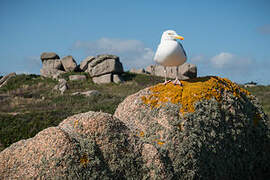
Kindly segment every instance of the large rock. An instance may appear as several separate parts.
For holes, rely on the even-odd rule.
[[[50,60],[43,61],[42,66],[43,64],[42,69],[53,69],[62,70],[63,72],[64,68],[63,67],[60,59],[48,59]]]
[[[147,74],[147,73],[144,68],[137,69],[133,68],[132,67],[129,71],[129,72],[139,74]]]
[[[62,74],[66,72],[61,70],[55,69],[43,68],[41,69],[40,70],[41,76],[46,77],[57,79],[58,79],[58,77]]]
[[[58,81],[59,83],[55,86],[53,90],[57,90],[60,91],[60,92],[63,96],[64,92],[68,89],[67,81],[65,79],[61,78],[62,79],[58,79]]]
[[[189,79],[197,77],[197,69],[196,65],[191,64],[187,63],[184,63],[184,64],[178,67],[178,78],[182,80]],[[164,67],[160,65],[151,65],[147,67],[146,67],[145,71],[151,74],[156,76],[160,76],[164,77],[165,76]],[[177,73],[176,68],[177,67],[166,67],[167,73],[167,77],[170,78],[175,78]]]
[[[142,141],[150,145],[144,145],[144,152],[157,160],[148,159],[148,166],[157,166],[156,171],[151,171],[153,177],[159,177],[163,174],[164,179],[268,179],[270,176],[270,123],[268,118],[263,111],[261,106],[253,95],[227,79],[216,77],[203,77],[182,81],[183,86],[176,86],[171,83],[166,85],[160,84],[142,90],[137,93],[126,98],[118,107],[114,115],[122,121],[125,125],[131,129],[134,134],[138,134]],[[157,157],[162,157],[161,162]]]
[[[117,179],[130,178],[143,179],[147,178],[147,170],[142,166],[143,162],[140,151],[141,145],[136,136],[132,135],[127,127],[120,121],[109,114],[98,112],[88,112],[69,117],[56,127],[52,127],[44,130],[39,133],[34,137],[26,140],[22,140],[11,145],[0,153],[0,179]]]
[[[16,73],[14,72],[12,73],[11,73],[2,77],[0,80],[0,88],[7,84],[8,80],[11,78],[16,76]]]
[[[70,75],[69,78],[69,80],[74,81],[82,80],[86,80],[86,76],[84,75]]]
[[[96,58],[92,61],[90,62],[89,67],[91,68],[102,62],[107,59],[116,59],[114,60],[119,61],[119,57],[115,55],[105,54],[101,54],[103,55],[98,55],[97,58]]]
[[[40,57],[43,63],[44,60],[55,59],[60,59],[58,55],[56,53],[52,52],[43,52]]]
[[[55,78],[57,79],[60,74],[64,73],[64,69],[61,61],[56,53],[52,52],[45,52],[41,54],[42,65],[42,69],[40,70],[41,74],[41,76],[53,78]]]
[[[106,75],[102,75],[97,77],[93,77],[92,79],[94,83],[99,84],[114,83],[118,83],[116,84],[124,82],[123,78],[121,78],[123,77],[117,74],[104,74]]]
[[[196,78],[197,76],[197,69],[196,65],[188,63],[184,63],[183,65],[179,66],[179,71],[184,77],[184,79],[189,79]]]
[[[93,67],[91,71],[90,70],[90,75],[91,77],[95,77],[110,73],[119,74],[123,73],[123,69],[122,64],[119,60],[113,59],[107,59],[105,60]]]
[[[65,71],[67,72],[71,72],[75,71],[77,67],[77,63],[76,62],[73,58],[72,56],[65,56],[65,57],[61,59],[61,61]]]
[[[104,74],[106,75],[98,76],[99,77],[94,77],[92,78],[93,82],[97,84],[101,84],[112,83],[113,81],[112,76],[114,75],[110,74]]]
[[[88,68],[88,64],[94,60],[96,58],[93,56],[89,56],[85,58],[80,64],[80,70],[85,72]]]

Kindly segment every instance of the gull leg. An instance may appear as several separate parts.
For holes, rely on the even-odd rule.
[[[174,85],[178,85],[182,86],[182,84],[178,78],[178,70],[179,72],[178,67],[177,65],[176,70],[176,78],[173,82]]]
[[[164,66],[165,80],[165,82],[163,84],[165,85],[169,83],[170,81],[171,83],[171,80],[167,81],[167,71],[166,66]]]

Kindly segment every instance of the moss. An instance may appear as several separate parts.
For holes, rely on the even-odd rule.
[[[142,96],[142,101],[147,104],[152,107],[150,108],[159,107],[165,103],[170,102],[174,104],[181,104],[182,106],[179,113],[194,112],[194,107],[195,103],[204,99],[208,100],[214,97],[219,103],[222,99],[222,94],[225,92],[231,92],[234,96],[239,98],[243,96],[249,96],[250,94],[248,91],[240,87],[236,84],[225,78],[221,78],[216,76],[208,76],[206,77],[202,77],[189,80],[181,81],[183,86],[174,85],[173,83],[169,83],[165,85],[163,84],[159,84],[150,88],[151,94],[147,96]]]

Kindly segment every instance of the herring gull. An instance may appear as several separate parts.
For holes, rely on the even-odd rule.
[[[166,67],[171,66],[176,66],[176,79],[172,82],[175,84],[182,85],[178,78],[178,67],[186,62],[187,58],[186,53],[181,43],[178,42],[177,39],[184,40],[184,38],[183,37],[178,35],[175,31],[171,30],[168,30],[163,32],[160,43],[157,49],[156,53],[154,57],[154,61],[163,66],[164,66],[165,80],[164,84],[166,84],[169,82],[166,77],[167,75]]]

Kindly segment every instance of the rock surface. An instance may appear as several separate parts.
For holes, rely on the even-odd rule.
[[[139,74],[147,74],[150,72],[146,72],[144,68],[137,69],[133,68],[132,67],[129,71],[129,72]]]
[[[142,180],[143,174],[138,172],[144,172],[142,165],[142,159],[140,155],[140,144],[137,137],[132,135],[124,124],[109,114],[98,112],[88,112],[69,117],[56,127],[47,128],[39,133],[34,137],[26,140],[22,140],[12,145],[4,150],[0,153],[0,179],[120,179],[124,177],[136,177]]]
[[[160,84],[144,89],[126,98],[118,107],[114,115],[100,112],[90,112],[78,114],[67,118],[56,127],[50,127],[38,133],[35,137],[17,142],[0,152],[0,179],[268,179],[270,170],[270,123],[257,100],[250,93],[227,79],[210,76],[181,81],[184,86],[176,86],[171,83],[166,85]]]
[[[85,95],[87,97],[96,97],[101,95],[101,93],[99,91],[95,90],[89,90],[91,91],[79,92],[75,92],[71,94],[74,95]]]
[[[118,56],[107,54],[103,54],[105,55],[99,55],[93,60],[88,64],[88,69],[86,70],[93,79],[93,82],[96,83],[100,84],[107,83],[115,82],[118,83],[123,81],[123,79],[121,76],[121,75],[123,72],[123,67],[121,62],[120,61]]]
[[[197,77],[197,69],[196,65],[187,63],[182,64],[184,65],[179,66],[178,71],[178,78],[181,80],[183,80],[195,78]],[[164,77],[165,75],[164,71],[164,67],[160,65],[151,65],[147,67],[146,67],[145,71],[151,74],[152,75]],[[177,67],[166,67],[167,73],[167,77],[170,78],[175,78],[177,73],[176,68]]]
[[[61,70],[55,69],[47,69],[43,68],[41,69],[40,70],[41,76],[46,77],[55,78],[53,79],[58,79],[58,77],[62,74],[66,72]]]
[[[65,71],[67,72],[71,72],[75,71],[77,67],[77,63],[76,62],[73,58],[72,56],[65,56],[65,57],[61,59],[61,61],[63,65]]]
[[[44,60],[42,64],[44,66],[41,68],[46,69],[51,69],[62,70],[63,72],[64,68],[63,67],[60,59],[51,59],[47,60]]]
[[[12,73],[11,73],[2,77],[0,80],[0,88],[3,87],[6,83],[7,85],[8,80],[11,78],[16,76],[16,73],[14,72]]]
[[[93,67],[90,73],[90,76],[93,77],[101,76],[102,75],[112,73],[116,74],[120,74],[123,73],[123,69],[122,65],[118,60],[112,59],[107,59],[105,60]]]
[[[157,172],[152,172],[156,177],[165,176],[169,180],[172,174],[174,179],[263,179],[270,175],[270,156],[269,152],[270,144],[270,125],[268,117],[264,114],[262,108],[254,97],[248,92],[237,85],[226,79],[215,77],[205,77],[181,81],[184,86],[176,86],[171,83],[165,85],[161,84],[142,90],[137,93],[126,98],[118,107],[114,115],[119,119],[136,134],[140,136],[142,141],[151,145],[145,149],[151,149],[153,157],[162,157],[161,161],[148,162],[154,166],[161,167]]]
[[[74,81],[82,80],[86,80],[86,76],[84,75],[70,75],[69,78],[69,80]]]
[[[53,52],[45,52],[41,54],[42,68],[43,69],[40,69],[41,76],[46,77],[53,78],[57,79],[59,75],[65,73],[62,63],[57,54]]]
[[[93,56],[89,56],[85,58],[80,64],[80,70],[85,72],[88,68],[88,64],[94,60],[96,58]]]
[[[112,74],[106,74],[104,75],[96,77],[93,77],[92,79],[94,83],[99,84],[104,84],[113,82],[112,78]]]
[[[43,52],[40,57],[42,61],[52,59],[60,59],[58,55],[54,52]]]
[[[64,93],[68,88],[67,81],[64,79],[58,79],[59,83],[54,87],[54,90],[59,90],[61,94],[65,94]]]

